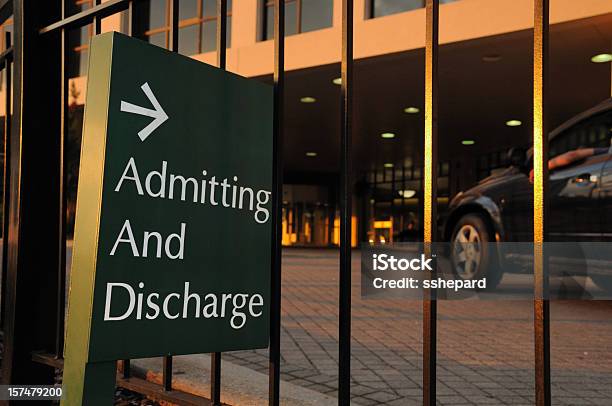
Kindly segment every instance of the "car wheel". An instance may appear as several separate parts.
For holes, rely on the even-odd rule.
[[[502,275],[494,248],[494,238],[485,220],[481,215],[475,214],[468,214],[460,218],[455,226],[451,240],[451,253],[452,271],[457,279],[470,280],[478,280],[486,277],[487,281],[487,289],[494,288],[498,285],[501,280]]]

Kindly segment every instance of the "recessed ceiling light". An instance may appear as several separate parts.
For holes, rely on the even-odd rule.
[[[299,100],[303,103],[314,103],[316,102],[316,98],[308,96],[304,97],[303,97]]]
[[[512,127],[521,126],[522,124],[523,123],[519,120],[513,119],[506,122],[506,124],[507,126]]]
[[[501,55],[497,54],[488,54],[490,55],[485,55],[482,57],[482,61],[491,63],[492,62],[497,62],[501,60],[502,59]]]
[[[404,197],[405,198],[410,198],[415,196],[416,195],[416,191],[414,190],[399,190],[398,192],[400,196]]]
[[[393,168],[394,166],[394,164],[392,163],[384,163],[384,167],[387,168]]]
[[[384,139],[391,139],[395,138],[395,134],[390,132],[384,132],[386,133],[382,133],[381,136]]]
[[[306,152],[305,156],[306,155],[308,157],[316,157],[317,155],[317,153],[315,152]]]
[[[342,83],[342,79],[341,77],[337,77],[332,80],[332,83],[336,85],[341,85]]]
[[[594,56],[591,58],[591,62],[596,63],[602,63],[611,62],[612,60],[612,54],[608,53],[603,53]]]
[[[475,143],[475,141],[470,139],[466,139],[461,141],[462,145],[467,145],[465,146],[474,145]]]
[[[404,108],[404,112],[408,114],[414,114],[419,113],[420,109],[416,107],[412,106]]]

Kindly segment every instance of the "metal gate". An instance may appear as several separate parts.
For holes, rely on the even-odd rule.
[[[7,86],[4,153],[2,313],[3,342],[2,379],[3,384],[52,384],[63,359],[66,266],[66,172],[65,147],[68,128],[68,30],[93,24],[94,34],[101,33],[101,19],[123,11],[127,11],[129,35],[137,22],[133,7],[140,0],[94,0],[93,7],[73,15],[67,14],[68,0],[0,0],[0,24],[12,17],[14,22],[14,46],[7,34],[5,51],[0,54],[0,69],[4,71]],[[551,401],[549,345],[549,303],[544,297],[549,282],[543,256],[546,225],[547,171],[546,103],[548,52],[548,20],[549,0],[534,0],[534,170],[535,174],[534,191],[535,292],[534,309],[536,405],[549,405]],[[350,405],[351,306],[351,133],[353,94],[353,0],[342,0],[341,123],[340,232],[339,361],[338,404]],[[279,405],[282,201],[285,5],[277,0],[274,7],[274,168],[273,223],[269,368],[269,405]],[[426,0],[424,179],[424,234],[426,243],[435,242],[437,159],[438,50],[439,0]],[[123,360],[123,373],[117,377],[117,385],[160,399],[180,404],[221,404],[221,354],[216,353],[211,356],[211,391],[209,400],[172,389],[172,357],[163,357],[163,385],[158,385],[130,376],[130,360]],[[432,290],[423,302],[423,405],[436,405],[436,341],[437,303]],[[226,65],[227,0],[217,0],[217,65],[224,70]],[[169,49],[178,52],[179,0],[170,0]]]

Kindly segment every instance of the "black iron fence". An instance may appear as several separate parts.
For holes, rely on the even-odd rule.
[[[0,0],[0,23],[13,16],[15,41],[12,47],[8,37],[6,50],[0,56],[0,68],[4,70],[7,83],[4,158],[2,300],[4,344],[2,364],[2,382],[6,384],[53,384],[56,369],[62,367],[64,336],[66,269],[66,165],[65,148],[68,129],[68,30],[93,24],[95,34],[100,33],[102,18],[126,11],[128,18],[127,32],[131,36],[137,17],[133,7],[140,0],[95,0],[91,8],[72,15],[67,14],[68,0]],[[338,404],[350,405],[351,305],[351,209],[352,205],[351,146],[353,91],[353,0],[342,0],[341,121],[340,225],[339,366]],[[283,135],[285,4],[277,0],[274,15],[274,167],[273,225],[269,370],[269,405],[279,405],[280,361],[281,252],[282,231]],[[426,0],[426,17],[424,176],[424,242],[435,242],[437,166],[437,117],[439,0]],[[545,119],[548,49],[548,0],[534,0],[535,11],[534,32],[534,225],[535,243],[542,243],[545,235],[547,170],[544,164],[547,148]],[[174,390],[172,386],[172,357],[164,357],[162,386],[131,376],[130,360],[123,360],[122,374],[117,376],[117,384],[156,398],[180,404],[221,404],[221,354],[216,353],[211,356],[211,391],[209,399]],[[550,405],[549,312],[548,301],[541,298],[547,287],[547,276],[541,252],[536,251],[534,316],[536,404]],[[433,290],[423,302],[423,404],[436,404],[436,372],[437,308]],[[222,70],[226,65],[227,0],[217,0],[217,63]],[[175,52],[179,49],[179,0],[170,0],[169,48]]]

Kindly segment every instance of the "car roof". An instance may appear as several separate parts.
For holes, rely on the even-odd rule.
[[[556,128],[550,133],[549,140],[551,140],[559,134],[567,129],[580,122],[591,117],[607,111],[612,110],[612,97],[595,106],[575,116],[565,122],[561,125]]]

